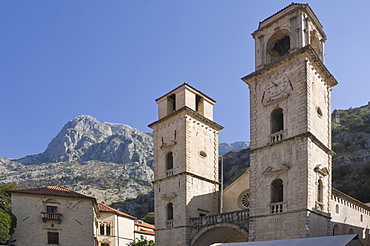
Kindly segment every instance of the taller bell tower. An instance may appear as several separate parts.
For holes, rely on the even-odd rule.
[[[163,246],[183,246],[190,245],[191,231],[190,218],[217,214],[219,210],[218,193],[219,189],[218,172],[218,131],[223,128],[213,121],[213,110],[214,100],[189,85],[185,83],[156,100],[158,107],[158,120],[148,126],[154,129],[154,191],[156,238],[156,244]]]
[[[250,212],[250,241],[272,240],[322,236],[329,235],[332,160],[331,139],[331,87],[338,83],[324,65],[324,44],[326,37],[321,24],[312,10],[307,4],[297,4],[293,3],[260,23],[258,29],[252,34],[255,41],[255,71],[241,79],[249,85],[250,93],[251,151],[250,156],[251,168],[250,189],[251,193]]]

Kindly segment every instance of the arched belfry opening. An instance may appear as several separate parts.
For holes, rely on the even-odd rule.
[[[269,39],[267,42],[266,47],[266,55],[267,63],[271,62],[278,59],[283,56],[289,53],[291,47],[290,40],[290,34],[288,30],[279,30],[273,34]]]
[[[281,131],[284,129],[284,123],[283,110],[282,108],[278,108],[273,111],[272,110],[270,121],[271,119],[271,134]]]
[[[274,203],[283,202],[283,181],[280,179],[275,179],[271,184],[271,203]]]
[[[320,41],[316,34],[316,31],[311,31],[310,34],[310,43],[311,47],[315,50],[316,53],[319,57],[322,62],[324,57],[323,50],[323,46],[322,41]]]
[[[174,153],[171,152],[167,153],[166,158],[166,170],[170,170],[173,169],[173,154]]]
[[[166,217],[168,217],[165,219],[169,220],[173,220],[174,214],[173,208],[173,204],[172,203],[168,203],[167,206],[166,213],[167,213]]]

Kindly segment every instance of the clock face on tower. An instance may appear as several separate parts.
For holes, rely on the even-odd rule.
[[[279,75],[275,77],[267,84],[266,93],[268,94],[266,95],[272,97],[278,95],[282,92],[284,91],[288,84],[288,78],[284,75]]]

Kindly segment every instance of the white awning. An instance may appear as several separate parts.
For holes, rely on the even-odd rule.
[[[310,246],[314,245],[327,246],[363,246],[359,239],[355,239],[356,235],[355,233],[350,235],[329,236],[323,237],[304,238],[296,239],[279,240],[267,241],[248,242],[230,243],[215,243],[210,246]]]

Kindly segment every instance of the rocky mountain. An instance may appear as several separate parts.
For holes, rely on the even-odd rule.
[[[152,166],[153,158],[153,149],[152,151],[153,141],[151,135],[140,131],[127,125],[114,123],[100,122],[91,116],[82,115],[75,118],[67,123],[53,140],[49,144],[46,150],[40,154],[27,156],[16,161],[26,165],[33,165],[50,162],[75,162],[82,163],[91,160],[95,160],[118,163],[132,163],[136,162]]]
[[[370,202],[370,118],[370,101],[368,105],[356,108],[352,108],[345,110],[335,110],[332,116],[333,120],[332,135],[332,147],[336,154],[333,158],[333,187],[334,187],[364,202]]]
[[[219,155],[223,155],[229,152],[229,151],[236,150],[240,150],[249,148],[249,141],[236,141],[238,142],[230,143],[220,143],[219,146]]]
[[[114,202],[123,201],[128,198],[135,198],[139,195],[151,192],[153,176],[153,140],[152,135],[138,130],[127,125],[101,122],[90,116],[78,116],[67,123],[51,142],[43,153],[28,156],[15,160],[0,157],[0,183],[17,183],[23,187],[36,187],[54,185],[61,185],[87,195],[96,197],[99,202],[110,204]]]

